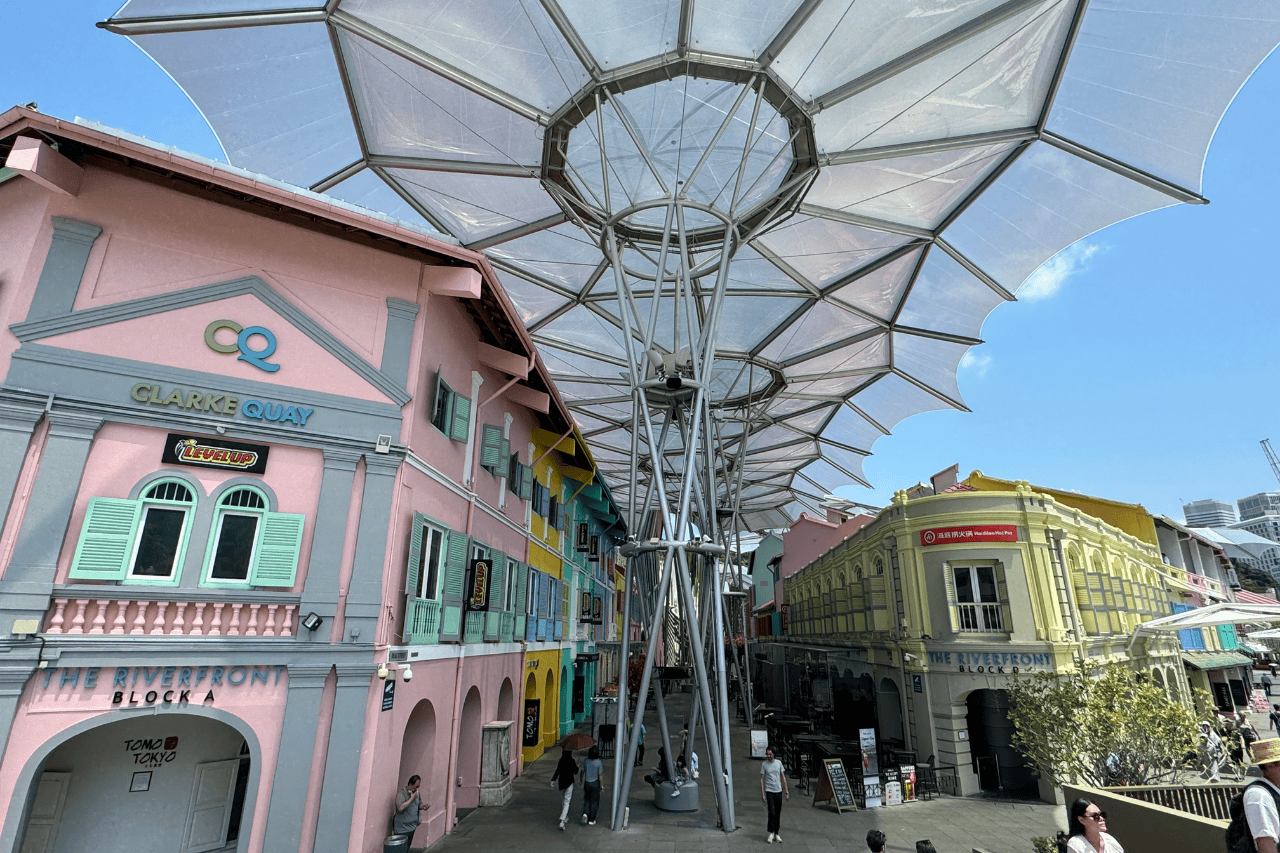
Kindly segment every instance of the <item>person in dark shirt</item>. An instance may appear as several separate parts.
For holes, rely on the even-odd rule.
[[[573,796],[574,784],[574,779],[578,771],[578,766],[569,749],[564,749],[561,756],[551,777],[550,783],[552,787],[558,786],[563,798],[563,804],[559,819],[559,830],[564,831],[567,818]]]

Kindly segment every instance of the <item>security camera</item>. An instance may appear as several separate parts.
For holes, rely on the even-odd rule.
[[[910,653],[904,652],[903,657],[904,657],[904,661],[908,662],[918,660],[918,657]]]
[[[377,677],[384,680],[390,675],[390,671],[388,667],[384,664],[379,667],[376,673]]]
[[[405,664],[401,669],[401,677],[404,682],[408,682],[412,679],[413,675],[412,671],[409,665]]]

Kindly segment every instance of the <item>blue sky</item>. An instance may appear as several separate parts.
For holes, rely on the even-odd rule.
[[[973,413],[937,412],[911,417],[876,445],[863,470],[876,489],[841,490],[849,499],[880,504],[900,489],[954,463],[970,470],[1132,502],[1180,520],[1182,502],[1209,497],[1230,500],[1259,491],[1280,489],[1258,444],[1265,437],[1280,443],[1276,321],[1280,314],[1272,219],[1280,187],[1273,140],[1280,137],[1280,60],[1272,56],[1243,88],[1218,129],[1205,167],[1203,193],[1213,202],[1207,207],[1178,206],[1130,220],[1093,235],[1052,260],[1035,285],[1024,288],[1019,302],[997,308],[982,330],[985,345],[974,349],[960,373],[960,387]],[[170,79],[127,40],[93,27],[116,10],[119,2],[0,0],[0,26],[10,39],[0,62],[0,108],[36,101],[41,111],[65,119],[80,116],[212,158],[223,155],[202,117]]]

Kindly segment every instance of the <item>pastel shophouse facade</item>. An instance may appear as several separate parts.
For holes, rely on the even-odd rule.
[[[1021,481],[982,482],[977,472],[966,483],[940,494],[911,497],[903,490],[872,521],[787,580],[787,642],[765,646],[770,661],[810,675],[809,679],[773,687],[796,705],[830,695],[836,717],[852,729],[875,728],[878,743],[957,770],[960,794],[997,790],[1052,799],[1055,791],[1038,783],[1010,742],[1007,687],[1017,674],[1060,671],[1081,662],[1122,662],[1146,673],[1176,699],[1191,702],[1191,686],[1178,638],[1161,634],[1129,642],[1137,625],[1170,614],[1183,600],[1182,572],[1166,565],[1156,544]],[[1100,513],[1133,515],[1131,508],[1099,506]]]
[[[528,661],[522,632],[531,545],[530,447],[536,430],[565,434],[573,423],[484,257],[350,206],[99,130],[14,108],[0,118],[0,435],[0,645],[0,851],[173,850],[302,851],[377,851],[387,833],[395,792],[412,772],[423,776],[425,811],[413,845],[425,846],[452,829],[457,810],[480,804],[484,774],[494,788],[521,771],[517,726]],[[577,466],[593,469],[578,448]]]

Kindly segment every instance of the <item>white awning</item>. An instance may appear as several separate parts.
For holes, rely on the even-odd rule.
[[[1252,623],[1273,623],[1280,624],[1280,604],[1273,605],[1251,604],[1236,602],[1224,602],[1156,619],[1138,626],[1136,633],[1174,632],[1186,629],[1206,627],[1227,624]]]

